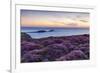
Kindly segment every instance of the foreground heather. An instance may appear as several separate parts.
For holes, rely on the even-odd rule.
[[[40,62],[55,61],[63,61],[78,60],[89,60],[89,36],[88,34],[78,35],[69,36],[55,37],[50,37],[38,39],[31,38],[28,34],[24,33],[21,33],[21,61],[22,63],[33,62]]]

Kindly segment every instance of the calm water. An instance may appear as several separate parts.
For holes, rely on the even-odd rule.
[[[60,36],[67,36],[76,35],[85,34],[89,34],[89,29],[87,28],[41,28],[37,27],[39,28],[35,27],[21,27],[21,32],[25,32],[31,36],[33,38],[43,38],[44,37],[57,36],[55,37]],[[42,31],[46,31],[44,32],[37,32],[42,30]],[[51,31],[50,32],[50,30],[51,30]]]

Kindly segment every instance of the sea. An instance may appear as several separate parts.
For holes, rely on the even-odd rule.
[[[89,28],[56,28],[52,27],[54,28],[48,27],[49,28],[45,27],[21,27],[21,32],[24,32],[28,34],[33,38],[37,38],[35,39],[39,38],[52,37],[66,36],[78,35],[85,34],[89,34]]]

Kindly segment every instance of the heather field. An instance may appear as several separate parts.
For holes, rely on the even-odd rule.
[[[40,38],[36,39],[35,37],[35,39],[31,37],[31,36],[26,33],[22,32],[21,35],[21,63],[39,62],[43,62],[58,61],[69,61],[84,60],[89,60],[90,56],[88,55],[90,55],[89,40],[89,34],[76,35],[68,36],[52,37],[41,38],[39,39]]]

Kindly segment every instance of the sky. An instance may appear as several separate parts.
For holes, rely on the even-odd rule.
[[[20,11],[21,17],[20,15],[21,19],[21,26],[24,27],[59,27],[74,28],[89,28],[89,13],[81,12],[69,12],[55,11],[47,11],[33,10],[22,10]]]

